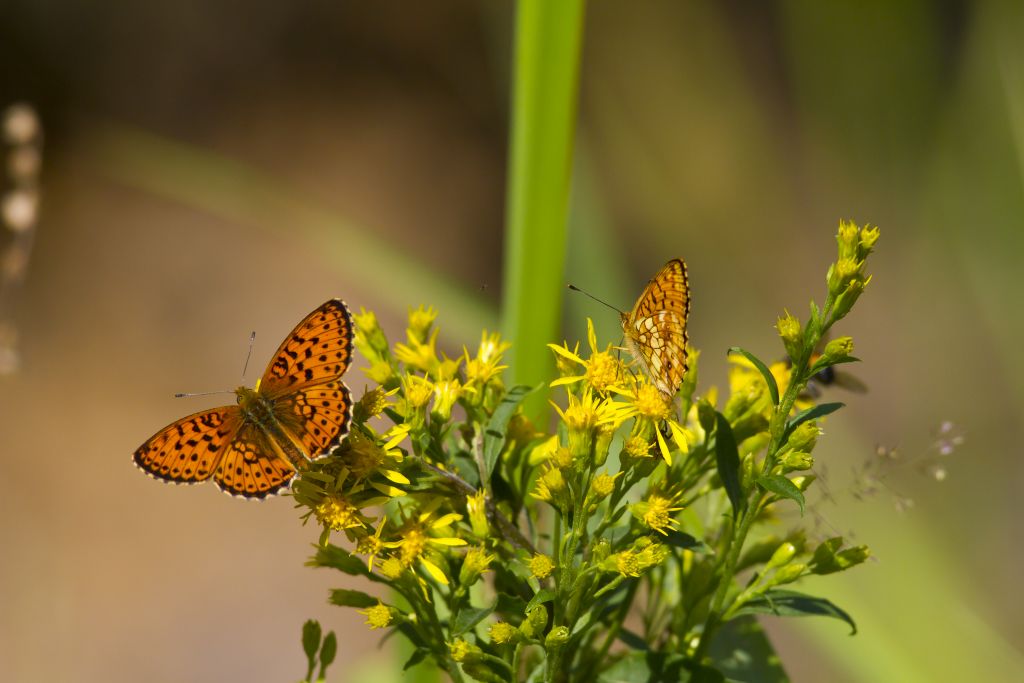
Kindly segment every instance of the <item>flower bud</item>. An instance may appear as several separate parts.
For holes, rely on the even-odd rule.
[[[820,429],[814,421],[806,421],[799,425],[791,434],[787,442],[787,446],[794,451],[802,451],[808,453],[814,449],[817,439],[820,434]]]
[[[489,536],[490,530],[485,501],[485,491],[482,489],[476,493],[466,497],[466,506],[469,519],[474,535],[482,539]]]
[[[797,563],[784,566],[777,570],[771,580],[769,585],[780,585],[793,582],[801,577],[807,570],[807,565],[802,563]]]
[[[799,358],[802,352],[803,344],[802,330],[799,320],[787,312],[785,316],[778,318],[776,327],[790,358],[795,359]]]
[[[825,346],[821,355],[828,361],[833,362],[847,358],[853,354],[853,342],[852,338],[848,336],[844,336],[829,341]]]
[[[880,235],[880,230],[876,227],[864,227],[860,233],[860,240],[857,246],[857,259],[863,261],[874,249],[874,247]]]
[[[775,569],[786,565],[792,560],[796,553],[796,546],[788,542],[784,542],[777,548],[765,566],[765,570]]]
[[[852,278],[842,294],[838,296],[832,310],[832,321],[833,323],[841,319],[847,315],[870,281],[871,277],[864,278],[862,275],[858,275]]]
[[[408,319],[409,323],[408,328],[410,338],[422,344],[426,342],[431,326],[436,318],[438,313],[432,306],[425,307],[421,305],[416,309],[409,308]]]
[[[460,572],[459,581],[462,586],[472,586],[488,568],[495,556],[489,555],[482,547],[473,547],[468,550],[464,559]]]
[[[570,634],[569,629],[565,626],[557,626],[550,631],[545,639],[545,648],[548,650],[559,649],[568,641]]]
[[[507,622],[499,621],[490,626],[488,633],[493,643],[500,645],[516,642],[521,639],[522,635],[516,627]]]
[[[524,621],[521,627],[525,632],[527,628],[532,632],[525,635],[531,636],[538,635],[542,633],[547,624],[548,618],[548,612],[546,607],[542,604],[535,606],[527,612],[527,617]]]
[[[782,459],[783,474],[795,471],[802,471],[810,469],[813,465],[814,461],[812,456],[808,453],[803,451],[789,451]]]
[[[549,556],[544,554],[535,554],[529,562],[529,567],[532,576],[538,579],[544,579],[548,577],[555,568],[555,564]]]
[[[838,253],[840,259],[849,258],[856,258],[857,254],[857,246],[860,239],[860,232],[856,224],[850,221],[841,221],[839,227],[837,234]]]

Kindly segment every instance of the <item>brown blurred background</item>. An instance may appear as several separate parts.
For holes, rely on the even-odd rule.
[[[326,590],[341,579],[302,566],[317,532],[300,526],[288,499],[244,504],[207,487],[160,486],[131,467],[130,453],[158,427],[222,398],[172,399],[173,393],[236,387],[250,329],[258,331],[249,384],[285,333],[307,312],[332,295],[377,311],[394,339],[407,305],[435,304],[449,350],[476,343],[480,327],[495,326],[500,290],[512,3],[464,0],[440,2],[58,3],[12,0],[0,17],[0,107],[24,100],[39,111],[46,137],[39,222],[27,279],[13,303],[21,367],[0,381],[0,681],[296,681],[304,672],[299,626],[313,616],[340,634],[340,654],[331,681],[397,678],[395,659],[352,611],[326,605]],[[766,622],[795,681],[1010,681],[1024,669],[1020,518],[1024,315],[1020,303],[1024,229],[1024,11],[1008,2],[604,2],[588,6],[567,277],[624,307],[667,257],[686,257],[695,293],[690,338],[701,349],[702,386],[726,380],[725,348],[738,343],[769,359],[782,353],[771,326],[783,307],[803,315],[810,295],[821,300],[839,218],[878,224],[883,233],[869,290],[840,332],[854,336],[868,394],[829,393],[850,407],[831,420],[817,455],[833,497],[814,506],[824,525],[872,546],[879,561],[807,589],[820,591],[853,613],[862,631],[853,639],[836,622]],[[570,300],[565,335],[576,339],[588,314],[610,342],[617,323],[585,301]],[[872,496],[854,473],[881,446],[901,454]],[[965,439],[950,456],[939,456],[945,420]],[[913,463],[942,464],[944,482]],[[348,383],[360,391],[364,378],[354,369]]]

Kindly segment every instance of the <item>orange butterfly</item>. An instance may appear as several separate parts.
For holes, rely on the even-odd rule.
[[[236,389],[237,404],[201,411],[172,423],[145,442],[133,455],[134,463],[150,476],[170,483],[195,484],[211,478],[223,492],[247,498],[264,498],[289,486],[297,471],[316,458],[329,454],[348,433],[352,411],[350,392],[340,378],[348,368],[352,357],[353,324],[345,303],[334,298],[313,311],[285,338],[255,389],[242,386]]]
[[[681,259],[672,259],[650,281],[629,313],[620,312],[620,318],[627,348],[639,362],[658,390],[673,398],[678,391],[688,367],[686,350],[687,336],[686,326],[690,305],[690,296],[685,262]]]

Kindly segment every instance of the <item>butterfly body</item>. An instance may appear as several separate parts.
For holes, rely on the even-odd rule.
[[[690,303],[690,297],[685,263],[680,259],[672,259],[650,280],[631,311],[620,313],[620,319],[627,348],[661,392],[670,397],[677,393],[688,366],[686,349],[687,337],[686,326]]]
[[[340,378],[350,363],[353,333],[350,314],[341,300],[330,300],[308,315],[286,338],[255,388],[240,387],[236,390],[237,404],[201,411],[172,423],[145,442],[133,455],[134,464],[154,478],[173,483],[195,484],[212,478],[217,486],[227,493],[247,498],[262,498],[287,488],[297,471],[316,458],[329,454],[348,433],[352,406],[349,390]]]

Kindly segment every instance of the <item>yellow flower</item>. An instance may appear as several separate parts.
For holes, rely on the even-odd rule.
[[[479,651],[479,648],[470,644],[463,639],[459,638],[449,644],[449,649],[452,659],[456,662],[461,662],[465,660],[467,656]]]
[[[549,556],[542,554],[535,554],[529,562],[529,567],[532,576],[538,579],[544,579],[548,577],[555,568],[555,564]]]
[[[339,495],[333,495],[326,498],[314,508],[315,515],[325,529],[340,531],[351,528],[364,526],[366,522],[365,517],[360,513],[358,508],[344,498]]]
[[[463,566],[463,572],[466,572],[469,578],[463,579],[462,583],[467,584],[471,584],[482,574],[487,571],[495,556],[487,553],[485,549],[481,547],[474,546],[469,549],[464,557]]]
[[[561,472],[558,468],[551,467],[542,474],[537,481],[536,486],[532,494],[536,498],[540,500],[546,501],[560,508],[562,505],[566,484]]]
[[[407,331],[407,338],[408,344],[396,343],[394,350],[395,358],[409,367],[428,373],[436,372],[439,362],[436,351],[436,342],[439,330],[435,328],[427,340],[421,341],[417,339],[412,330]]]
[[[485,491],[481,489],[474,494],[466,497],[466,504],[467,512],[474,535],[484,539],[488,536],[490,531],[486,508]]]
[[[666,399],[663,393],[656,387],[644,380],[637,383],[632,396],[632,402],[638,414],[655,421],[667,420],[670,414],[670,403]]]
[[[491,641],[496,644],[504,644],[509,642],[519,635],[518,630],[512,625],[506,622],[499,621],[491,626],[488,630]]]
[[[675,496],[669,498],[653,492],[646,500],[632,505],[631,509],[634,516],[649,528],[664,535],[668,535],[665,529],[675,529],[679,522],[672,517],[672,513],[684,509],[673,505],[677,500]]]
[[[405,570],[406,569],[398,558],[393,556],[387,558],[381,563],[380,572],[389,579],[394,580],[400,577]]]
[[[390,405],[387,398],[397,393],[398,387],[389,391],[385,391],[382,387],[379,386],[372,389],[366,390],[361,399],[354,405],[354,418],[356,422],[363,422],[379,415]]]
[[[623,576],[639,577],[642,570],[636,553],[631,550],[627,550],[622,552],[614,554],[609,557],[615,569]]]
[[[621,471],[613,476],[606,473],[602,473],[595,476],[591,484],[591,490],[595,499],[598,501],[611,494],[614,489],[615,481],[622,473]]]
[[[434,394],[433,413],[445,420],[450,418],[452,408],[458,399],[462,396],[465,391],[473,391],[472,387],[465,387],[456,379],[438,381],[434,387]]]
[[[421,343],[426,341],[427,335],[438,314],[437,310],[431,306],[425,307],[421,305],[416,309],[409,308],[408,317],[408,329],[410,337]]]
[[[550,386],[568,385],[585,380],[588,385],[600,392],[608,391],[619,380],[623,373],[622,363],[610,353],[611,344],[603,351],[598,351],[596,337],[592,321],[589,317],[587,321],[588,335],[588,341],[591,351],[590,359],[584,360],[575,352],[568,350],[567,344],[562,345],[548,344],[549,348],[559,357],[560,365],[566,361],[582,365],[584,369],[584,375],[569,375],[573,366],[566,364],[564,376],[552,382]]]
[[[396,532],[398,540],[384,543],[385,547],[398,549],[398,558],[402,565],[407,568],[417,564],[430,576],[439,583],[446,585],[450,582],[440,567],[430,557],[434,548],[468,545],[466,541],[455,536],[433,535],[446,533],[452,523],[462,519],[462,515],[453,512],[435,517],[436,505],[406,520]]]
[[[627,455],[634,458],[639,458],[650,457],[650,451],[651,445],[649,441],[641,436],[635,434],[624,441],[623,446],[623,452]]]
[[[500,374],[508,366],[500,365],[503,354],[511,347],[510,343],[501,341],[499,333],[488,333],[485,329],[482,334],[482,338],[475,357],[471,359],[468,350],[464,346],[465,369],[467,384],[485,385]]]
[[[391,608],[378,601],[378,604],[370,607],[364,610],[356,610],[367,617],[366,625],[373,629],[378,629],[387,627],[392,622],[392,613]]]
[[[381,535],[387,520],[387,516],[382,516],[374,535],[367,535],[357,541],[355,553],[368,556],[368,570],[372,572],[374,560],[382,551],[385,547],[384,541],[381,540]]]

